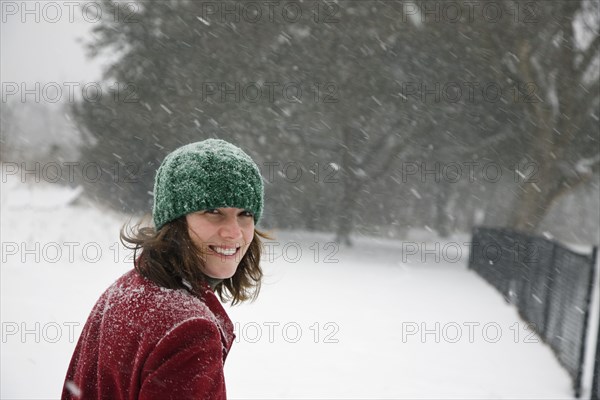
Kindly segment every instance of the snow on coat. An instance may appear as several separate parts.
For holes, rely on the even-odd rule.
[[[224,362],[234,340],[233,325],[219,301],[209,287],[205,286],[201,296],[196,296],[183,289],[174,290],[161,287],[132,270],[124,275],[105,291],[95,305],[82,331],[68,370],[61,399],[112,399],[116,400],[175,399],[226,399],[223,369]]]

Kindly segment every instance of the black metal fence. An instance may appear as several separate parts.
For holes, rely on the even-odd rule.
[[[522,318],[530,323],[541,339],[551,347],[560,363],[572,377],[575,396],[580,397],[586,341],[586,335],[595,268],[596,247],[591,255],[578,254],[550,240],[502,228],[479,228],[474,229],[469,264],[469,268],[475,271],[501,292],[507,301],[515,304]]]

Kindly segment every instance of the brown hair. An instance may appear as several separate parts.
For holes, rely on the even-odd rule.
[[[200,251],[189,236],[187,222],[185,216],[167,223],[157,231],[154,227],[144,226],[139,222],[131,227],[123,226],[120,233],[120,238],[123,245],[134,251],[135,267],[136,271],[146,278],[163,287],[174,289],[186,288],[184,280],[190,284],[194,293],[201,294],[200,282],[207,282],[207,277],[202,273],[204,262]],[[231,278],[220,281],[214,289],[222,301],[232,300],[233,305],[244,301],[256,299],[260,290],[263,273],[259,264],[263,246],[261,238],[270,239],[267,234],[255,229],[253,238],[247,251],[240,261],[235,273]],[[138,250],[142,250],[138,258]]]

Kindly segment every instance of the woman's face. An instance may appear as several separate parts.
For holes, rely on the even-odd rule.
[[[234,275],[238,265],[248,249],[254,234],[254,222],[253,215],[244,209],[234,208],[220,208],[209,210],[205,210],[185,215],[188,226],[188,232],[193,242],[201,251],[205,260],[205,269],[201,272],[210,277],[220,279],[226,279]]]

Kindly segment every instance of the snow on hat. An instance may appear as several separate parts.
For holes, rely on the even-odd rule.
[[[255,224],[259,221],[263,208],[264,189],[261,175],[258,167],[250,157],[238,147],[226,141],[217,139],[209,139],[182,146],[166,156],[159,168],[155,177],[153,215],[155,227],[158,230],[166,223],[193,212],[224,207],[232,207],[245,209],[253,213]]]

